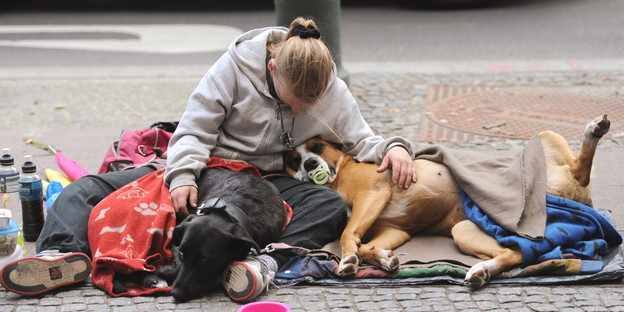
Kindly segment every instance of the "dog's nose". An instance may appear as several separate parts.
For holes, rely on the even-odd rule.
[[[313,158],[308,158],[304,163],[304,169],[309,172],[315,169],[319,166],[319,163],[317,159]]]

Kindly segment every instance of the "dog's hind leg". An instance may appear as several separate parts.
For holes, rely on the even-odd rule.
[[[494,276],[507,269],[522,263],[522,254],[518,251],[503,247],[492,237],[483,231],[475,224],[472,221],[464,220],[455,225],[452,230],[452,235],[455,242],[462,252],[473,255],[485,260],[476,264],[470,268],[464,280],[464,285],[474,288],[480,288],[486,285],[489,281],[491,276]]]
[[[610,123],[606,114],[589,122],[585,128],[584,137],[579,155],[577,156],[570,148],[565,138],[555,132],[549,131],[541,132],[539,135],[542,145],[546,162],[547,178],[547,192],[550,194],[567,198],[586,204],[591,204],[591,199],[590,190],[586,187],[589,185],[592,166],[594,157],[598,143],[601,137],[609,131]]]
[[[575,178],[579,183],[580,185],[584,187],[588,185],[590,181],[590,175],[595,152],[599,141],[609,130],[610,126],[610,122],[607,118],[607,114],[596,118],[587,125],[584,132],[584,137],[579,155],[577,158],[575,163],[571,170]]]
[[[387,271],[392,272],[398,270],[400,262],[393,250],[411,239],[411,235],[408,233],[394,227],[375,224],[369,231],[368,235],[372,236],[372,240],[367,243],[360,246],[358,252],[363,261],[370,264]]]

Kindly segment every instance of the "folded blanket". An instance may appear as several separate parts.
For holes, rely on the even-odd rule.
[[[461,193],[466,216],[478,225],[501,244],[508,247],[515,246],[519,247],[523,256],[523,265],[531,264],[548,260],[570,258],[564,255],[568,254],[578,258],[587,259],[598,259],[602,255],[607,254],[610,248],[619,246],[622,242],[621,236],[606,218],[592,208],[571,200],[547,194],[546,200],[547,206],[547,222],[544,238],[532,240],[517,235],[497,224],[476,205],[465,192]]]

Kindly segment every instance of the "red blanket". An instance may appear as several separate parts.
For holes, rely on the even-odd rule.
[[[172,288],[146,288],[138,284],[126,285],[128,292],[113,294],[113,279],[117,272],[127,274],[137,271],[155,271],[157,266],[169,264],[172,258],[172,253],[168,248],[176,222],[175,212],[169,195],[169,191],[163,180],[164,169],[159,169],[123,187],[112,193],[94,207],[90,215],[88,234],[89,242],[93,258],[92,273],[92,279],[94,284],[113,296],[134,296],[143,295],[159,292],[170,292]],[[212,157],[208,167],[241,171],[260,176],[259,172],[255,167],[241,163]]]

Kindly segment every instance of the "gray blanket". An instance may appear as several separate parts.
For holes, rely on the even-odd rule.
[[[522,236],[529,238],[541,238],[544,234],[546,222],[546,177],[544,153],[538,135],[529,140],[525,148],[515,155],[510,156],[492,155],[470,151],[454,150],[441,146],[431,146],[418,150],[415,154],[417,159],[425,159],[444,164],[450,169],[459,185],[483,211],[501,226]]]

